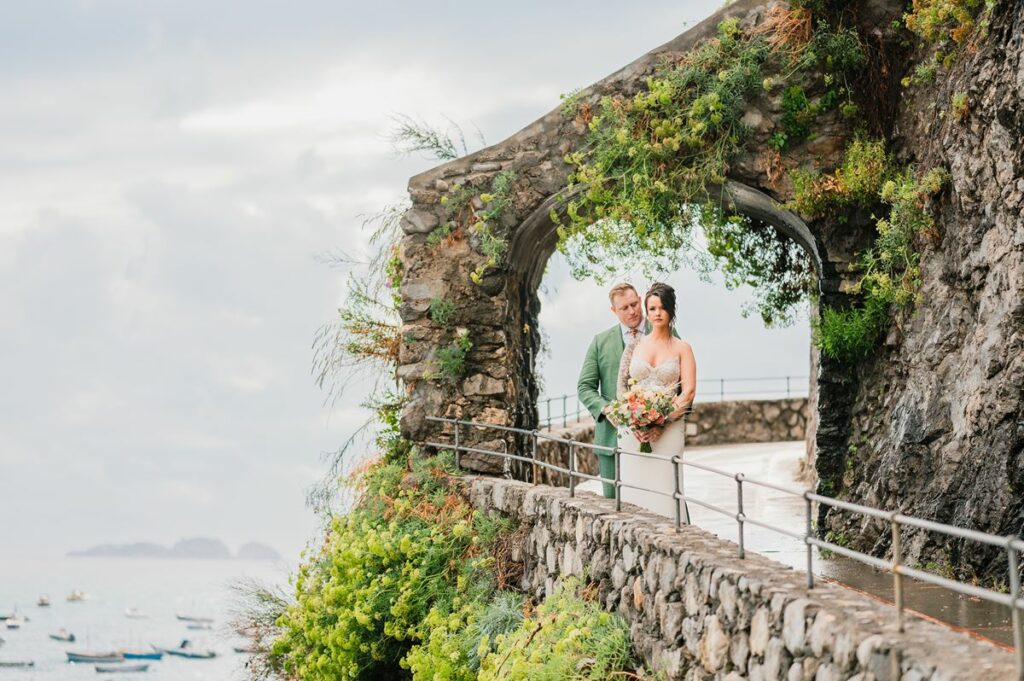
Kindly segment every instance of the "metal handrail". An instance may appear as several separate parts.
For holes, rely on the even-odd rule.
[[[712,388],[699,390],[703,400],[706,396],[709,401],[724,401],[727,396],[751,396],[764,395],[781,396],[784,392],[785,398],[796,397],[806,397],[806,390],[795,390],[793,386],[809,380],[808,376],[772,376],[768,377],[736,378],[721,378],[699,379],[696,383],[717,386],[718,390]],[[560,421],[563,428],[572,423],[578,423],[590,414],[579,399],[577,393],[564,393],[564,394],[539,398],[537,402],[541,427],[550,429]],[[726,390],[726,384],[765,382],[785,382],[785,388],[756,390]],[[552,413],[552,404],[561,403],[561,412],[556,408]]]
[[[690,502],[735,520],[738,526],[738,556],[745,559],[744,526],[750,524],[803,542],[806,546],[807,586],[813,588],[813,547],[824,549],[893,574],[897,632],[903,632],[904,625],[903,577],[909,577],[959,593],[1009,607],[1011,611],[1018,679],[1024,681],[1024,601],[1018,568],[1024,541],[1013,535],[1001,536],[945,524],[824,496],[807,489],[791,487],[749,477],[742,473],[732,473],[704,464],[684,460],[682,453],[670,456],[633,451],[619,447],[613,449],[551,435],[541,431],[441,417],[427,417],[428,421],[454,426],[454,443],[426,442],[422,444],[439,449],[453,449],[457,467],[463,452],[486,454],[502,457],[505,461],[516,460],[532,465],[536,484],[538,467],[568,475],[570,496],[575,497],[577,479],[599,481],[614,485],[616,510],[621,510],[623,488],[648,492],[671,498],[675,501],[675,528],[681,532],[683,503]],[[913,527],[1005,549],[1007,553],[1010,590],[1008,594],[951,579],[913,568],[903,563],[901,526]],[[818,538],[812,531],[812,503],[821,504],[888,522],[892,533],[893,556],[887,560]],[[743,505],[743,483],[762,487],[801,497],[805,500],[805,530],[803,534],[756,519],[745,512]],[[687,496],[683,487],[682,467],[686,466],[736,480],[737,487],[737,511],[733,512],[708,501]],[[621,465],[623,456],[652,458],[671,463],[675,472],[675,490],[671,493],[622,482]],[[494,430],[530,437],[531,457],[469,447],[459,444],[462,427]],[[577,471],[578,449],[611,451],[616,469],[614,480]],[[553,441],[570,446],[569,468],[536,459],[537,440]]]

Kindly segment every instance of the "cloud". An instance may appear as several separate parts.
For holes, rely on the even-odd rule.
[[[268,358],[253,354],[239,356],[231,355],[218,355],[210,358],[210,366],[213,373],[223,384],[242,392],[262,392],[273,386],[280,376],[280,369]]]

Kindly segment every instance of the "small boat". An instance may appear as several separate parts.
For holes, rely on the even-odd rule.
[[[28,621],[27,618],[17,613],[7,618],[5,623],[7,628],[13,630],[18,629],[22,626]]]
[[[121,653],[126,660],[137,660],[141,659],[148,660],[161,660],[163,656],[162,652],[155,650],[122,650]]]
[[[66,642],[75,642],[76,638],[74,634],[63,628],[54,633],[49,634],[49,638],[54,640]]]
[[[154,645],[154,648],[168,655],[190,659],[211,659],[216,657],[216,652],[211,650],[198,650],[192,647],[192,642],[186,639],[181,642],[177,648],[160,648]]]
[[[212,630],[213,628],[211,624],[207,622],[194,622],[187,624],[186,628],[190,630]]]
[[[94,652],[90,651],[82,652],[76,652],[66,651],[68,662],[73,663],[114,663],[121,662],[125,659],[122,654],[116,651],[104,652]]]
[[[211,624],[214,622],[213,618],[187,615],[176,614],[176,618],[180,621],[199,623],[206,623]]]
[[[37,601],[37,607],[50,607],[51,603],[48,595],[41,595]]]
[[[89,597],[86,593],[80,590],[74,590],[65,598],[69,602],[80,602],[85,600]]]
[[[135,607],[131,607],[126,609],[124,613],[127,618],[134,619],[147,619],[148,616]]]
[[[109,666],[97,665],[95,668],[98,673],[121,673],[142,672],[146,672],[150,666],[147,662],[146,664],[122,665]]]
[[[34,667],[35,663],[34,661],[0,661],[0,668],[29,668]]]
[[[169,655],[190,659],[212,659],[216,657],[216,652],[211,650],[199,650],[177,649],[169,649],[162,651]]]

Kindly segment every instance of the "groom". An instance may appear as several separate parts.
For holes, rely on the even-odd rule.
[[[617,432],[615,427],[606,417],[603,411],[606,405],[615,399],[620,360],[626,344],[646,333],[642,302],[635,288],[627,283],[619,283],[609,291],[611,310],[619,320],[618,324],[594,337],[587,351],[578,381],[578,397],[595,419],[594,445],[608,449],[597,449],[600,476],[607,480],[615,480],[615,465],[612,451],[617,443]],[[603,485],[604,495],[608,498],[615,498],[615,486],[605,481]]]

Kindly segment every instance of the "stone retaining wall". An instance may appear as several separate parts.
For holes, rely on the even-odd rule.
[[[736,546],[689,525],[677,533],[670,522],[627,504],[617,513],[612,502],[584,492],[571,499],[567,490],[493,478],[468,478],[472,501],[477,508],[500,512],[525,524],[529,535],[517,550],[526,567],[521,587],[540,598],[552,592],[564,575],[586,575],[597,585],[597,596],[607,609],[620,612],[630,624],[633,644],[640,657],[672,678],[688,681],[840,681],[952,681],[972,679],[990,681],[1015,678],[1012,655],[936,624],[908,616],[905,633],[895,633],[893,610],[862,595],[825,582],[807,590],[804,575],[756,554],[737,559]]]
[[[687,424],[687,445],[692,446],[801,440],[805,438],[809,406],[807,397],[777,400],[748,400],[697,404]],[[570,456],[568,445],[541,439],[538,442],[537,459],[568,469]],[[589,443],[593,441],[594,422],[590,419],[563,427],[555,427],[549,432],[562,438]],[[576,469],[585,474],[598,475],[597,459],[590,451],[581,449],[577,452]],[[540,468],[537,483],[568,487],[568,475]]]
[[[805,439],[809,409],[807,397],[775,400],[750,400],[698,403],[688,421],[687,444],[691,446],[801,440]]]

